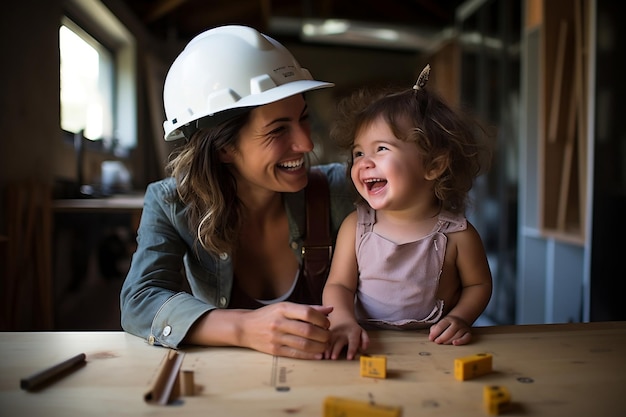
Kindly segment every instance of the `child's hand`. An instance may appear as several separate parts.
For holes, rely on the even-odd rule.
[[[438,344],[444,344],[461,345],[469,343],[471,339],[471,327],[463,320],[454,316],[449,315],[444,317],[438,322],[430,327],[429,338],[432,341]]]
[[[357,352],[366,350],[369,344],[369,337],[366,331],[359,326],[357,322],[347,322],[337,325],[331,326],[331,335],[329,345],[324,354],[324,359],[338,359],[343,349],[347,346],[346,357],[349,360],[353,360]]]

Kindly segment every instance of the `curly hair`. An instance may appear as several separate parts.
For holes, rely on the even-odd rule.
[[[241,201],[238,199],[236,181],[227,167],[220,159],[220,151],[227,149],[236,149],[241,128],[249,121],[250,110],[219,124],[214,127],[204,128],[196,131],[185,144],[175,151],[166,167],[168,173],[176,179],[178,196],[186,206],[188,223],[190,230],[195,230],[197,239],[204,249],[215,254],[226,252],[231,253],[238,235],[241,222]]]
[[[491,150],[486,140],[488,136],[485,130],[478,121],[465,112],[455,111],[435,92],[422,88],[418,90],[411,89],[395,90],[388,87],[376,89],[362,88],[341,100],[337,107],[336,119],[331,130],[331,137],[341,149],[350,151],[359,132],[382,116],[396,137],[401,140],[415,143],[420,152],[424,169],[429,172],[444,160],[444,170],[434,181],[434,192],[443,209],[456,213],[464,213],[468,203],[468,194],[473,185],[474,179],[488,168]],[[352,157],[349,157],[347,170],[349,174],[353,164]]]

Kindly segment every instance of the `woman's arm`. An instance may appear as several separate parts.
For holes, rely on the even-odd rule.
[[[190,330],[185,343],[214,346],[236,346],[245,347],[269,354],[304,359],[322,359],[329,339],[329,329],[330,323],[327,316],[333,309],[328,307],[304,305],[287,302],[283,302],[260,308],[256,310],[216,309],[204,315]]]
[[[322,356],[329,337],[329,322],[327,315],[333,309],[287,303],[281,303],[256,310],[225,310],[218,304],[230,296],[232,274],[230,270],[232,264],[228,258],[218,259],[202,255],[202,262],[189,254],[187,277],[182,273],[183,259],[193,239],[186,227],[186,220],[181,213],[184,208],[174,202],[175,197],[173,185],[166,181],[149,186],[146,193],[141,222],[138,233],[138,246],[120,295],[123,327],[126,331],[144,338],[151,343],[176,348],[183,344],[247,347],[271,354],[302,358],[318,358]],[[190,280],[195,296],[182,290],[185,278]]]
[[[137,250],[133,256],[130,268],[122,287],[120,295],[121,319],[122,328],[130,333],[146,339],[151,343],[158,344],[174,348],[178,347],[194,322],[208,311],[215,307],[184,292],[183,257],[188,247],[173,223],[173,203],[167,201],[176,190],[166,180],[149,185],[145,193],[143,210],[137,238]]]

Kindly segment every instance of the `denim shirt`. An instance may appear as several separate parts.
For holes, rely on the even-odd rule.
[[[167,178],[149,185],[146,190],[142,215],[137,236],[137,248],[120,294],[122,328],[127,332],[146,339],[151,343],[177,349],[192,325],[204,314],[214,309],[228,307],[233,283],[233,267],[230,254],[224,252],[218,256],[208,253],[196,240],[194,232],[187,227],[186,208],[177,196],[175,178]],[[328,177],[331,206],[330,215],[332,235],[334,244],[339,227],[345,216],[355,209],[354,204],[356,194],[343,164],[334,163],[318,166]],[[284,193],[283,198],[289,222],[291,248],[300,261],[306,221],[305,212],[304,190],[296,193]]]

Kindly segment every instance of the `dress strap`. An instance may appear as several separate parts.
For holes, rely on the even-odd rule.
[[[373,226],[376,220],[375,211],[370,207],[366,204],[359,204],[356,206],[357,210],[357,236],[361,237],[373,230]]]
[[[442,211],[439,215],[437,224],[435,227],[435,233],[451,233],[461,231],[467,229],[467,221],[466,217],[462,214],[454,214],[447,211]]]

